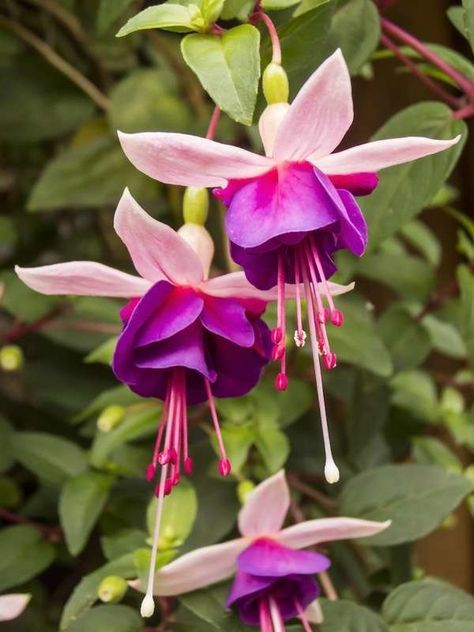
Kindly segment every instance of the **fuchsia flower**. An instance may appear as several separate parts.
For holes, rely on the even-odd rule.
[[[159,570],[155,577],[155,594],[161,596],[179,595],[234,577],[226,605],[236,607],[242,620],[247,624],[259,627],[262,632],[282,632],[286,621],[299,617],[306,630],[311,630],[309,621],[319,622],[319,610],[314,602],[320,594],[320,589],[313,575],[326,571],[330,565],[329,559],[320,553],[298,550],[325,542],[350,538],[358,538],[373,535],[387,528],[391,522],[382,523],[343,517],[311,520],[282,529],[285,517],[289,509],[290,495],[284,472],[281,471],[256,487],[249,495],[237,518],[241,537],[231,541],[202,548],[186,554]],[[135,587],[140,589],[140,584],[136,582]]]
[[[350,76],[341,52],[337,51],[311,75],[291,104],[281,103],[268,106],[262,116],[259,125],[266,156],[261,156],[240,148],[189,135],[172,133],[155,133],[119,134],[124,151],[134,165],[149,176],[166,183],[186,186],[217,187],[213,193],[228,206],[226,223],[233,259],[243,266],[248,279],[258,288],[267,289],[277,285],[278,303],[277,327],[273,331],[273,358],[282,364],[275,385],[280,391],[287,388],[285,339],[286,335],[285,301],[288,297],[284,282],[295,283],[297,327],[294,338],[298,347],[304,346],[307,335],[303,326],[302,297],[306,298],[306,305],[326,455],[326,477],[331,482],[338,481],[339,473],[332,456],[327,424],[319,354],[328,370],[336,367],[336,356],[331,350],[326,329],[327,321],[341,327],[344,315],[335,306],[332,292],[327,280],[336,269],[332,256],[337,249],[346,248],[359,256],[363,254],[367,241],[366,223],[354,196],[368,194],[377,186],[377,172],[381,169],[442,151],[457,143],[459,139],[437,140],[420,137],[410,137],[377,141],[332,154],[354,120]]]

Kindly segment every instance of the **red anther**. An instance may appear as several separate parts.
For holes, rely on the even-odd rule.
[[[167,479],[164,486],[164,496],[168,496],[171,492],[172,490],[173,484],[171,479]]]
[[[272,354],[272,360],[275,361],[280,360],[283,356],[285,351],[285,347],[282,345],[276,345],[273,347]]]
[[[219,464],[218,467],[220,475],[226,477],[224,476],[229,476],[231,472],[231,464],[229,460],[230,459],[224,458],[219,460]]]
[[[287,389],[288,385],[288,378],[286,374],[282,373],[278,373],[275,379],[275,388],[279,391],[284,391]]]
[[[180,480],[180,474],[177,470],[174,475],[172,479],[172,484],[173,486],[177,486],[179,484]]]
[[[318,341],[318,349],[321,354],[325,354],[326,350],[326,349],[325,341],[322,339],[319,340]]]
[[[183,467],[184,471],[187,475],[191,475],[193,471],[193,461],[191,457],[188,457],[184,459]]]
[[[146,469],[146,479],[149,483],[150,482],[154,479],[156,472],[156,468],[154,464],[149,464]]]
[[[160,465],[167,465],[169,462],[170,464],[171,456],[170,450],[167,450],[160,453],[159,453],[158,457],[158,461]]]
[[[323,311],[318,311],[317,314],[317,318],[319,323],[321,324],[325,324],[327,320],[326,308],[325,307]]]
[[[324,366],[325,364],[326,369],[330,370],[335,368],[337,364],[337,357],[335,353],[331,352],[323,356]]]
[[[170,461],[172,464],[176,464],[177,462],[177,453],[175,449],[174,448],[170,448],[169,451],[169,457]]]
[[[340,327],[342,326],[344,321],[344,317],[342,311],[341,311],[337,309],[333,309],[331,313],[331,321],[335,326]]]
[[[277,345],[281,342],[283,336],[281,327],[276,327],[272,330],[271,335],[271,339],[274,344]]]

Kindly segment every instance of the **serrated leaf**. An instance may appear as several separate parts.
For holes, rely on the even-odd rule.
[[[55,556],[54,547],[49,543],[45,542],[43,537],[36,528],[24,525],[3,528],[0,534],[0,591],[4,591],[18,585],[25,583],[46,569],[52,562]]]
[[[449,584],[435,579],[426,579],[422,581],[407,582],[398,587],[388,596],[383,605],[382,614],[384,619],[388,624],[391,632],[474,632],[474,600],[472,596]]]
[[[373,248],[379,244],[381,240],[393,234],[409,221],[429,203],[453,169],[462,150],[464,141],[462,139],[457,145],[444,152],[381,171],[379,186],[373,194],[360,202],[369,225],[369,247]],[[432,138],[452,138],[461,134],[464,140],[466,136],[466,127],[464,123],[453,119],[451,109],[441,103],[425,102],[407,108],[393,117],[378,131],[373,140],[406,136],[424,136]]]
[[[113,480],[110,476],[92,472],[87,472],[78,476],[70,478],[65,484],[61,492],[59,503],[59,513],[67,545],[70,552],[74,556],[79,554],[86,544],[92,530],[107,500]]]
[[[260,72],[260,57],[259,53],[260,39],[259,31],[253,26],[248,24],[235,27],[221,35],[207,35],[195,34],[186,36],[182,41],[181,46],[183,56],[186,62],[196,74],[205,89],[218,106],[236,121],[247,125],[251,125],[256,102]]]
[[[83,451],[73,442],[51,434],[36,432],[17,432],[11,436],[11,445],[16,459],[25,467],[30,470],[38,477],[53,483],[62,483],[66,477],[74,476],[83,473],[87,468],[87,463]]]
[[[365,541],[368,545],[387,546],[413,541],[429,533],[438,526],[473,488],[473,483],[461,475],[447,472],[440,467],[411,464],[381,466],[360,474],[348,482],[342,491],[340,507],[341,514],[376,521],[393,520],[389,528]]]

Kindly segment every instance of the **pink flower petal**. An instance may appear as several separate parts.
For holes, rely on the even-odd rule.
[[[242,538],[227,542],[197,549],[186,554],[162,568],[155,574],[154,594],[161,596],[171,596],[193,591],[223,580],[233,575],[236,571],[236,561],[238,556],[250,543]]]
[[[260,290],[254,287],[246,278],[244,273],[239,271],[212,278],[201,285],[202,289],[206,294],[217,297],[252,298],[259,299],[267,302],[276,299],[276,290]]]
[[[54,295],[82,295],[112,297],[133,297],[142,296],[150,287],[151,283],[141,278],[130,275],[96,262],[84,261],[76,261],[31,268],[22,268],[16,265],[15,270],[20,279],[30,288],[40,293]]]
[[[289,490],[283,469],[279,472],[261,483],[250,493],[243,507],[239,513],[238,520],[239,529],[242,535],[247,536],[260,536],[276,534],[281,529],[286,515],[289,508],[290,500]]]
[[[9,621],[19,617],[25,609],[31,598],[31,594],[10,594],[6,595],[0,596],[0,622]]]
[[[144,211],[126,188],[117,207],[114,219],[114,228],[126,246],[137,270],[143,277],[153,282],[166,279],[177,285],[195,285],[200,283],[204,277],[200,259],[193,249],[169,226],[154,219]]]
[[[228,179],[252,178],[266,172],[274,166],[274,161],[269,158],[229,145],[190,135],[175,133],[143,133],[127,134],[119,132],[119,138],[124,152],[137,169],[151,177],[167,184],[204,187],[221,187],[226,185]]]
[[[344,539],[351,539],[365,537],[381,532],[389,526],[391,522],[377,522],[344,517],[329,518],[309,520],[287,528],[282,531],[278,534],[278,541],[286,546],[297,548],[303,548],[323,542],[327,542]]]
[[[288,160],[299,161],[307,159],[309,155],[318,156],[325,156],[336,148],[353,122],[353,109],[350,76],[341,51],[337,49],[313,74],[302,87],[282,122],[274,143],[273,154],[278,161]]]
[[[439,140],[421,137],[408,137],[374,141],[320,158],[313,154],[309,159],[312,163],[327,174],[341,175],[364,172],[376,172],[384,168],[407,162],[440,152],[456,144],[462,138],[458,136],[453,139],[445,140]]]

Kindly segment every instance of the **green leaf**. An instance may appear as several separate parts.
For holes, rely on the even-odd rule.
[[[66,78],[36,56],[29,54],[28,57],[17,58],[14,63],[0,65],[0,85],[2,85],[2,104],[0,116],[0,140],[15,143],[29,143],[58,138],[75,129],[90,118],[94,111],[94,104]]]
[[[129,133],[154,129],[162,131],[185,131],[191,125],[191,116],[185,101],[179,93],[176,83],[164,70],[156,69],[139,69],[132,72],[124,79],[116,84],[110,95],[110,109],[108,114],[111,128],[116,129]]]
[[[246,463],[248,454],[250,449],[254,443],[256,438],[256,431],[253,423],[246,423],[237,425],[226,423],[222,425],[222,435],[228,458],[232,462],[232,471],[239,472]],[[219,456],[219,449],[216,436],[213,435],[211,441],[215,451]]]
[[[16,459],[25,467],[30,470],[38,477],[53,483],[62,483],[64,478],[80,474],[87,469],[87,463],[83,452],[75,443],[60,437],[46,433],[34,432],[17,432],[11,436],[12,449]]]
[[[28,207],[30,211],[84,208],[93,207],[117,203],[126,184],[137,197],[151,198],[156,187],[151,181],[141,174],[128,162],[115,139],[103,138],[83,145],[69,147],[56,155],[46,168],[35,185],[28,202]]]
[[[391,632],[474,632],[474,600],[472,596],[449,584],[435,579],[424,579],[426,580],[408,582],[398,587],[388,596],[383,605],[382,614],[384,619],[388,624]]]
[[[170,495],[164,499],[163,512],[161,521],[160,538],[160,549],[180,547],[188,537],[193,527],[196,518],[198,505],[197,496],[194,487],[187,479],[183,479]],[[149,534],[153,533],[155,518],[157,499],[153,498],[148,507],[147,514],[147,522]]]
[[[104,578],[110,575],[117,575],[126,579],[132,578],[136,576],[134,562],[134,558],[133,554],[129,554],[115,560],[105,565],[86,576],[77,584],[72,594],[67,601],[63,611],[60,627],[61,630],[66,630],[84,614],[94,603],[97,599],[97,590],[100,583]]]
[[[12,426],[0,416],[0,472],[2,473],[8,470],[14,464],[15,460],[11,445],[11,438],[13,431]]]
[[[467,34],[465,26],[464,14],[464,10],[462,6],[453,6],[448,8],[447,13],[448,17],[453,25],[458,31],[462,36],[467,38]]]
[[[109,366],[111,365],[117,342],[118,338],[117,337],[113,337],[108,340],[104,342],[97,347],[92,351],[84,358],[84,362],[88,364],[98,363],[103,364]]]
[[[466,34],[471,46],[474,53],[474,0],[462,0],[462,5],[464,9],[464,23]]]
[[[230,612],[225,607],[225,602],[228,591],[228,587],[221,584],[207,589],[197,591],[180,596],[180,601],[186,609],[201,620],[205,622],[208,630],[216,630],[230,632],[244,632],[249,628],[242,623]]]
[[[137,549],[145,547],[147,535],[145,531],[131,528],[129,529],[122,529],[110,535],[101,538],[101,545],[105,556],[110,560],[116,559],[134,551]]]
[[[474,274],[467,266],[459,266],[457,275],[460,291],[460,322],[461,332],[463,336],[471,362],[474,364]]]
[[[366,471],[349,481],[342,491],[340,510],[342,515],[378,521],[392,520],[392,525],[384,531],[363,541],[372,545],[385,546],[411,542],[431,532],[452,512],[465,496],[472,491],[474,485],[463,476],[447,472],[440,467],[414,464],[388,465]]]
[[[101,35],[105,34],[124,13],[133,2],[133,0],[100,0],[100,1],[97,13],[96,24],[97,32]]]
[[[393,234],[409,221],[429,203],[453,169],[462,150],[466,133],[465,123],[453,119],[451,110],[444,104],[432,102],[425,102],[410,107],[395,115],[378,131],[373,140],[406,136],[424,136],[434,138],[452,138],[460,134],[464,137],[456,146],[438,154],[387,169],[382,172],[379,186],[373,194],[360,202],[369,225],[371,249],[377,246],[381,240]]]
[[[391,381],[391,385],[393,392],[391,400],[393,404],[402,408],[426,421],[433,423],[437,420],[438,414],[438,400],[436,387],[433,380],[430,375],[420,370],[413,370],[398,373]]]
[[[66,540],[67,547],[73,556],[78,555],[86,544],[92,530],[101,513],[106,502],[114,479],[107,475],[91,472],[87,472],[71,478],[66,482],[61,492],[59,503],[59,513]]]
[[[154,6],[145,9],[130,19],[117,33],[117,37],[122,37],[137,31],[159,28],[176,32],[188,32],[204,28],[205,24],[198,6],[191,4],[187,6],[179,4],[167,3]]]
[[[282,10],[297,5],[302,0],[263,0],[262,5],[263,9],[267,11]]]
[[[256,102],[260,72],[260,33],[254,26],[246,24],[235,27],[221,35],[207,35],[195,34],[186,36],[182,41],[181,46],[183,56],[186,62],[196,74],[205,89],[218,106],[236,121],[251,126]]]
[[[337,9],[333,19],[329,36],[335,47],[340,47],[352,75],[357,73],[368,60],[378,46],[380,35],[380,20],[375,4],[370,0],[349,0],[341,7]]]
[[[84,632],[88,630],[96,632],[126,632],[141,632],[143,629],[143,622],[140,616],[136,610],[130,607],[122,605],[103,605],[91,609],[82,617],[76,622],[68,628],[68,632]]]
[[[0,591],[5,591],[15,586],[25,583],[45,570],[53,562],[55,555],[54,547],[49,543],[45,542],[43,537],[38,530],[28,526],[22,525],[4,528],[0,533]]]
[[[423,325],[409,314],[401,305],[396,305],[384,312],[377,324],[377,330],[380,334],[391,355],[395,371],[410,369],[419,366],[427,357],[431,349],[431,342],[430,337]]]
[[[440,243],[432,231],[425,224],[418,220],[413,220],[401,228],[401,233],[406,241],[415,248],[423,255],[427,262],[436,267],[440,263],[441,257],[441,247]]]
[[[269,474],[273,474],[283,467],[289,455],[290,451],[289,441],[285,433],[278,428],[274,428],[263,424],[259,430],[257,438],[255,442],[257,448],[261,455]]]
[[[466,346],[463,339],[454,325],[438,318],[431,314],[423,317],[422,324],[430,336],[432,345],[435,350],[449,357],[457,359],[462,359],[466,357]]]
[[[456,455],[440,440],[433,437],[417,437],[413,439],[413,455],[416,462],[423,465],[437,465],[449,471],[457,473],[462,473],[463,469],[462,463]]]
[[[51,312],[59,302],[57,297],[43,295],[33,291],[24,284],[13,271],[7,270],[0,273],[0,281],[4,286],[4,293],[2,297],[2,307],[23,322],[28,323],[42,318]]]
[[[248,18],[254,6],[254,2],[251,0],[225,0],[223,9],[221,13],[221,19],[226,20],[232,20],[237,18],[241,21],[246,21]]]
[[[373,254],[369,253],[357,262],[356,272],[362,276],[385,284],[404,297],[424,300],[432,291],[436,282],[435,272],[431,265],[420,259],[406,254],[399,255],[384,252]]]
[[[388,632],[388,628],[379,616],[370,610],[347,600],[340,599],[335,602],[330,601],[326,599],[321,599],[320,602],[324,617],[324,622],[317,628],[322,632]]]
[[[329,338],[332,346],[338,357],[339,361],[348,362],[369,370],[379,376],[387,377],[392,374],[393,368],[390,356],[381,338],[376,331],[369,311],[366,305],[358,301],[337,297],[337,306],[344,312],[345,318],[343,327],[333,327],[329,329]]]

